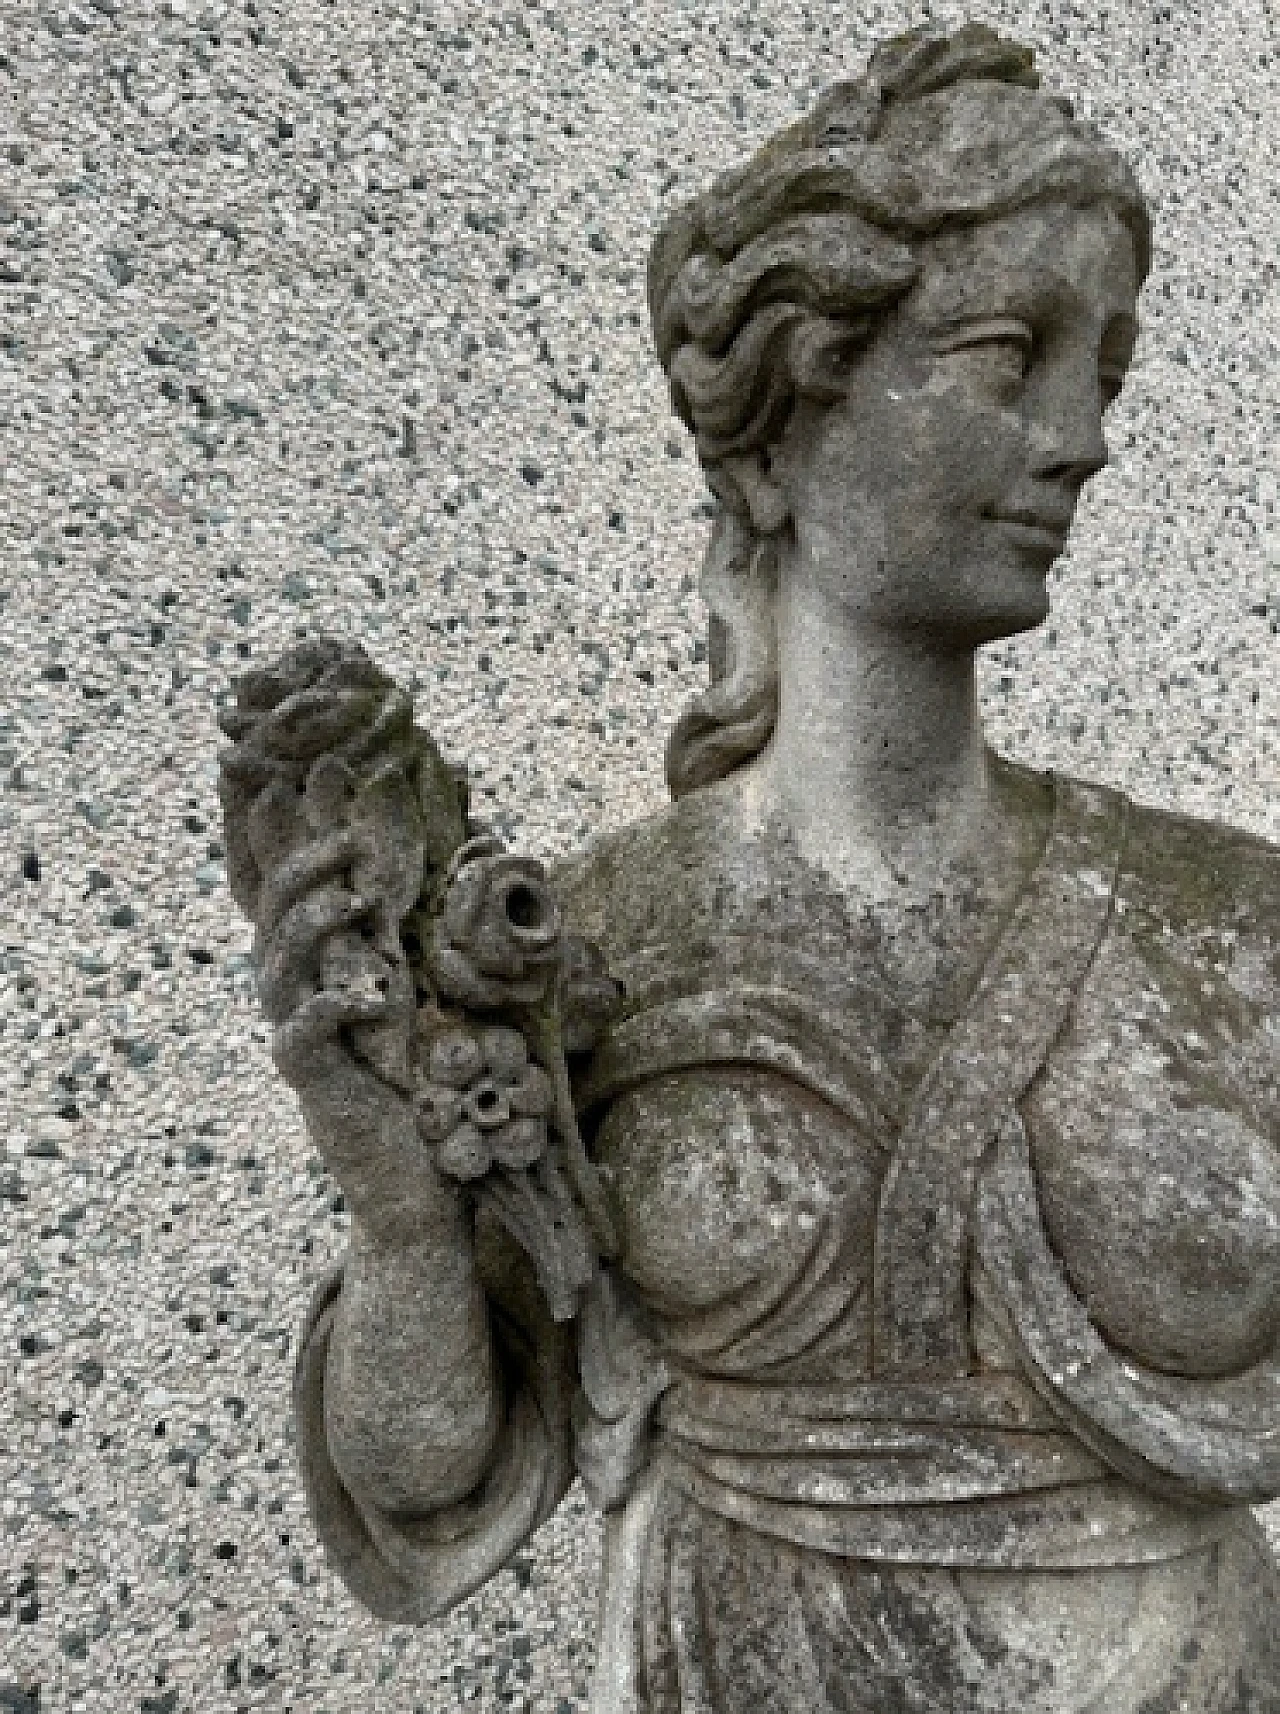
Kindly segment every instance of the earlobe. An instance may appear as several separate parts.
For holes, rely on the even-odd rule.
[[[786,495],[771,470],[768,454],[761,451],[723,460],[726,468],[746,503],[754,529],[761,535],[772,535],[780,531],[791,513]]]

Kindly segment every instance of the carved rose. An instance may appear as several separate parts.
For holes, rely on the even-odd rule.
[[[604,1199],[578,1132],[564,1050],[592,1041],[616,994],[597,949],[563,933],[561,915],[539,862],[511,854],[468,818],[464,776],[413,723],[411,700],[356,646],[319,638],[239,680],[237,705],[219,717],[233,743],[221,756],[229,871],[234,895],[266,945],[279,928],[289,872],[305,874],[314,851],[338,850],[346,862],[345,889],[366,903],[357,926],[332,930],[320,950],[320,990],[385,997],[384,1017],[347,1026],[350,1048],[413,1105],[419,1136],[448,1176],[467,1184],[477,1206],[487,1206],[531,1257],[555,1319],[571,1317],[595,1266],[595,1253],[610,1257],[617,1248]],[[455,1025],[441,1002],[474,1015]],[[521,1030],[498,1019],[509,1007]],[[336,843],[327,837],[340,832],[362,836]],[[263,888],[284,868],[281,887]]]
[[[301,797],[312,764],[329,753],[349,764],[353,747],[376,732],[391,738],[404,736],[403,698],[363,651],[327,638],[299,645],[269,668],[250,671],[237,680],[237,706],[219,712],[218,725],[235,743],[221,755],[220,791],[226,826],[228,878],[233,897],[250,918],[254,918],[264,874],[307,836],[312,824]]]
[[[441,995],[459,1004],[483,1008],[512,1004],[533,1005],[547,998],[563,952],[560,910],[546,883],[543,866],[534,859],[511,855],[491,836],[469,840],[456,854],[447,876],[443,906],[435,927],[433,973]]]
[[[409,1045],[414,985],[400,928],[422,893],[426,876],[441,873],[465,836],[465,789],[458,770],[447,765],[429,735],[414,726],[412,700],[357,646],[322,637],[293,649],[272,666],[245,674],[237,683],[237,706],[220,714],[220,726],[235,742],[220,758],[230,889],[262,935],[257,913],[265,880],[317,837],[349,827],[365,836],[348,869],[350,889],[369,903],[365,928],[333,933],[324,949],[321,984],[330,990],[389,995],[398,1002],[385,1020],[352,1026],[352,1040],[359,1053],[392,1085],[407,1095],[413,1083]]]
[[[218,714],[221,729],[236,742],[221,757],[220,787],[227,837],[229,886],[239,906],[253,919],[264,874],[313,833],[332,829],[353,818],[376,823],[375,854],[354,882],[360,892],[383,905],[389,922],[398,922],[414,904],[423,883],[423,860],[441,870],[465,835],[466,791],[463,771],[444,762],[429,735],[414,727],[412,702],[359,646],[321,637],[297,646],[270,667],[247,672],[237,682],[237,705]]]

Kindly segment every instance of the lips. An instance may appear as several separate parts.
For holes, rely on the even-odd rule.
[[[1064,547],[1070,526],[1070,519],[1026,511],[992,512],[987,515],[1007,527],[1029,543],[1053,548],[1059,551]]]

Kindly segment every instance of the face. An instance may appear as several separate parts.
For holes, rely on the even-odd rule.
[[[917,632],[967,648],[1036,626],[1048,613],[1047,573],[1060,553],[1083,486],[1108,460],[1103,414],[1117,394],[1136,341],[1137,268],[1132,237],[1112,208],[1045,202],[971,228],[941,234],[924,247],[921,277],[861,353],[852,359],[847,398],[833,406],[801,401],[772,466],[791,513],[797,570],[817,583],[813,593],[866,625]]]

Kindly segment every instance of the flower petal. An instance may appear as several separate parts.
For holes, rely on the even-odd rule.
[[[531,1004],[542,998],[545,992],[546,982],[509,981],[499,978],[487,978],[479,973],[465,956],[453,948],[447,946],[436,951],[432,971],[436,987],[445,998],[459,1005],[487,1008],[510,1004]]]
[[[304,792],[304,808],[308,821],[315,830],[322,831],[340,826],[356,783],[351,770],[332,753],[324,753],[312,764],[307,774]]]
[[[463,1098],[460,1090],[444,1083],[433,1081],[419,1084],[415,1092],[418,1133],[426,1142],[442,1143],[458,1125],[463,1115]]]
[[[371,693],[350,691],[327,692],[316,688],[296,692],[265,717],[260,731],[263,748],[295,760],[308,760],[341,742],[366,722],[372,712],[373,700]]]
[[[470,1182],[482,1177],[492,1163],[492,1152],[488,1143],[476,1126],[465,1121],[454,1129],[440,1146],[437,1157],[440,1169],[448,1176],[462,1182]]]
[[[465,946],[485,902],[487,891],[487,880],[481,865],[477,863],[461,867],[448,886],[440,920],[440,928],[443,938],[454,945]]]
[[[430,1043],[427,1054],[427,1072],[431,1081],[461,1091],[484,1071],[485,1059],[480,1044],[471,1032],[462,1028],[453,1028],[440,1033]]]
[[[478,1040],[489,1074],[501,1083],[515,1084],[529,1064],[528,1047],[524,1036],[520,1030],[504,1025],[490,1025],[480,1030]]]
[[[525,962],[517,945],[513,942],[504,919],[495,907],[495,901],[490,897],[485,899],[485,907],[466,939],[454,941],[466,954],[477,969],[485,975],[515,979],[525,975]]]
[[[491,1136],[490,1142],[495,1160],[505,1167],[516,1169],[532,1166],[542,1156],[547,1144],[548,1135],[545,1121],[534,1117],[517,1117]]]
[[[553,1103],[553,1087],[550,1077],[541,1066],[530,1063],[525,1066],[518,1080],[511,1084],[508,1091],[508,1097],[513,1114],[523,1117],[543,1118],[550,1113]]]

